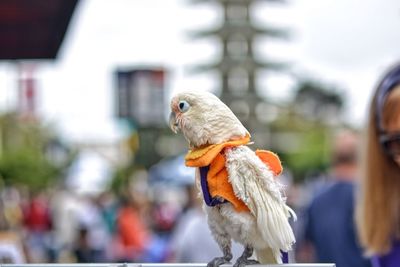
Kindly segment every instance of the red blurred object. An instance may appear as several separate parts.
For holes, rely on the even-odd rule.
[[[123,206],[118,213],[117,218],[117,234],[115,238],[113,247],[115,256],[118,261],[124,260],[128,261],[134,261],[140,259],[146,248],[149,244],[150,240],[150,233],[148,229],[137,211],[133,207],[129,206]]]
[[[22,66],[20,69],[20,75],[21,77],[19,83],[19,93],[18,104],[19,112],[23,115],[33,117],[35,116],[36,104],[36,93],[37,95],[36,88],[37,80],[35,79],[34,72],[34,66]]]
[[[41,196],[37,196],[32,199],[27,206],[24,211],[24,219],[25,225],[29,230],[34,231],[45,231],[51,229],[51,222],[48,204],[47,200]]]

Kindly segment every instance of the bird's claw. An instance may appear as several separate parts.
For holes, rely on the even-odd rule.
[[[218,267],[223,264],[228,263],[230,263],[230,259],[228,259],[225,257],[217,257],[215,258],[207,264],[207,267]]]
[[[234,267],[246,267],[244,266],[249,265],[260,264],[260,262],[259,261],[245,258],[239,257],[233,266]]]

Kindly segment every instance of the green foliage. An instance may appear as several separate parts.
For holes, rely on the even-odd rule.
[[[13,184],[22,184],[33,190],[36,190],[50,185],[59,174],[60,170],[44,157],[37,157],[35,151],[31,151],[28,147],[28,149],[22,149],[18,151],[9,152],[3,155],[0,159],[0,171],[1,177],[6,185]]]
[[[329,141],[327,136],[326,129],[315,127],[309,131],[297,132],[298,137],[300,141],[298,146],[296,150],[294,150],[289,153],[283,153],[282,158],[283,161],[292,171],[296,182],[304,179],[309,173],[325,171],[329,163]]]
[[[56,162],[49,153],[50,144],[54,137],[50,129],[42,126],[37,121],[31,120],[23,120],[13,113],[0,115],[0,175],[1,183],[5,185],[23,185],[32,190],[38,190],[48,186],[57,181],[65,169],[72,160],[73,153],[66,157],[63,162]]]
[[[129,178],[134,169],[133,164],[131,165],[122,167],[118,169],[116,169],[111,180],[109,187],[113,193],[114,192],[117,195],[123,195],[129,186]]]
[[[290,169],[294,176],[295,182],[300,182],[310,174],[326,171],[330,163],[330,151],[333,131],[339,127],[344,126],[341,121],[340,114],[344,106],[344,100],[343,96],[337,88],[325,85],[319,82],[306,80],[299,83],[294,93],[293,101],[287,104],[280,113],[278,119],[270,125],[272,131],[277,140],[282,139],[279,143],[284,145],[273,147],[280,156],[285,168]]]
[[[331,104],[335,106],[339,109],[343,107],[344,103],[343,92],[334,87],[330,85],[326,85],[320,82],[313,80],[304,80],[299,83],[296,94],[296,102],[301,101],[302,97],[303,98],[313,99],[320,107],[327,104]]]
[[[336,121],[340,119],[341,112],[344,106],[343,92],[334,86],[324,84],[314,80],[303,80],[298,85],[295,94],[294,100],[292,104],[296,112],[300,114],[307,119],[324,121],[325,123],[329,123],[329,121]]]

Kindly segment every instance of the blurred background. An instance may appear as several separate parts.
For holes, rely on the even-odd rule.
[[[193,189],[194,170],[185,167],[183,157],[188,147],[182,135],[174,135],[167,127],[169,101],[173,93],[183,90],[202,90],[214,92],[230,107],[252,134],[256,146],[278,152],[285,170],[280,180],[287,185],[288,202],[298,211],[307,206],[311,196],[330,169],[333,136],[340,129],[347,128],[362,132],[371,94],[383,71],[400,58],[400,2],[393,0],[372,0],[356,1],[334,0],[316,1],[304,0],[56,0],[0,0],[0,257],[3,262],[204,262],[219,254],[216,244],[211,244],[205,220]],[[207,247],[203,256],[198,249]]]

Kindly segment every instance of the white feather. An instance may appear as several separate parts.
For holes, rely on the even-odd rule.
[[[263,239],[273,250],[278,249],[285,251],[289,251],[295,241],[294,235],[288,220],[288,218],[295,213],[285,204],[285,200],[281,194],[282,187],[279,183],[275,181],[272,171],[259,159],[251,149],[245,146],[241,146],[230,149],[226,151],[226,165],[229,178],[234,190],[235,194],[246,203],[257,222],[256,226],[262,235]]]

